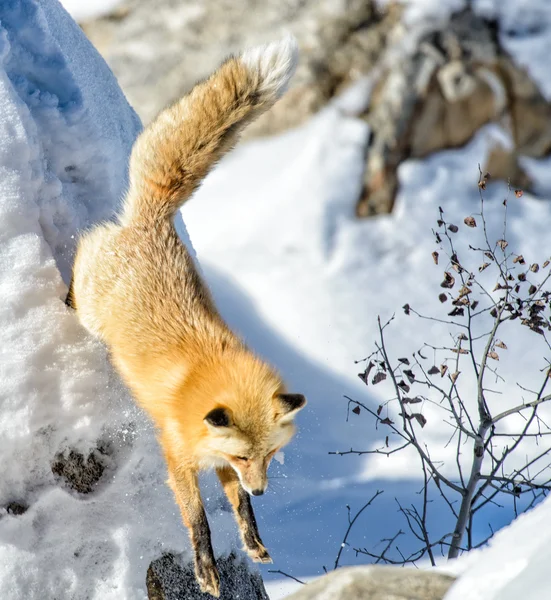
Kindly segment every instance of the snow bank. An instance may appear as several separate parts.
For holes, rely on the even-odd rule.
[[[458,581],[446,595],[444,600],[516,600],[521,597],[525,600],[541,600],[549,597],[549,566],[551,559],[551,535],[548,530],[551,519],[551,499],[548,498],[537,507],[528,513],[522,515],[509,526],[497,533],[489,542],[489,547],[479,551],[474,551],[459,560],[458,569],[464,572]]]
[[[0,3],[0,257],[0,561],[0,598],[12,600],[72,599],[135,600],[145,597],[145,575],[150,562],[166,551],[189,553],[187,534],[165,480],[167,474],[150,426],[133,404],[110,367],[103,346],[88,337],[64,302],[77,231],[98,220],[110,217],[125,188],[126,165],[131,146],[142,125],[121,92],[110,70],[56,0],[20,0]],[[85,456],[99,444],[103,449],[104,473],[93,493],[77,495],[52,473],[51,463],[56,455],[74,449]],[[236,530],[217,493],[210,502],[210,516],[216,549],[221,552],[236,541]]]

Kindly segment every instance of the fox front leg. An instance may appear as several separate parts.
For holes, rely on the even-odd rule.
[[[188,470],[178,469],[170,472],[169,483],[175,494],[184,522],[188,529],[194,553],[194,562],[196,579],[202,592],[210,594],[215,597],[219,597],[220,591],[220,580],[212,548],[210,530],[200,494],[197,472]]]
[[[226,494],[232,506],[240,531],[245,550],[250,557],[254,562],[269,563],[273,562],[260,537],[256,520],[251,503],[249,494],[243,489],[235,472],[230,468],[217,469],[217,473]]]

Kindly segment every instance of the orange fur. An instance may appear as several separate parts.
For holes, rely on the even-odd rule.
[[[247,493],[260,494],[267,486],[266,470],[275,450],[289,442],[294,432],[292,417],[306,404],[303,396],[287,394],[279,374],[251,352],[223,321],[187,250],[176,234],[172,219],[179,206],[190,196],[214,164],[235,142],[241,128],[277,101],[293,72],[296,49],[291,39],[229,58],[212,76],[171,107],[165,110],[138,138],[132,152],[130,164],[130,186],[119,223],[104,223],[82,236],[77,249],[70,296],[82,324],[110,347],[112,360],[139,404],[148,412],[157,426],[169,473],[169,481],[190,534],[195,552],[196,575],[202,590],[219,595],[219,580],[210,543],[209,531],[197,483],[197,473],[203,468],[217,468],[223,486],[233,506],[247,551],[253,559],[265,562],[271,560],[259,537]]]

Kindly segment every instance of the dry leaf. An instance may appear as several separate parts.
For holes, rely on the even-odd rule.
[[[473,228],[476,227],[476,221],[473,216],[469,216],[464,219],[465,226],[466,225]]]
[[[375,374],[375,375],[372,380],[372,384],[375,385],[385,380],[386,380],[387,376],[385,372],[380,371]]]
[[[508,349],[505,343],[501,341],[497,341],[495,345],[500,348],[505,350]]]
[[[420,424],[422,428],[426,425],[427,420],[426,419],[423,414],[417,413],[415,413],[411,415],[411,416],[416,419],[419,424]]]
[[[499,361],[499,356],[496,351],[491,351],[488,353],[488,357],[493,359],[497,361]]]
[[[401,380],[397,385],[404,391],[407,393],[410,391],[410,387],[409,385],[404,382],[406,381]]]
[[[484,270],[489,266],[490,266],[490,263],[484,262],[479,268],[479,272],[482,272]]]
[[[398,361],[403,364],[410,365],[410,362],[408,358],[398,358]]]
[[[352,409],[352,412],[357,415],[359,415],[361,411],[359,406],[356,406],[356,407]]]
[[[440,367],[440,371],[441,377],[444,377],[448,369],[447,365],[443,364]]]
[[[377,409],[377,415],[379,416],[381,413],[383,409],[383,405],[379,405]]]
[[[525,262],[523,255],[519,255],[515,257],[512,262],[516,264],[517,262],[521,264],[524,264]]]
[[[382,419],[380,421],[381,424],[389,425],[393,425],[394,423],[391,419],[387,417],[388,418]]]
[[[432,366],[428,371],[429,376],[430,375],[434,375],[439,373],[440,372],[438,368],[436,366]]]
[[[530,271],[537,273],[539,270],[539,265],[536,263],[535,263],[530,266]]]
[[[410,306],[409,304],[405,304],[402,308],[403,308],[405,314],[408,315],[410,314]]]
[[[433,259],[435,264],[438,265],[438,261],[439,255],[437,251],[434,251],[432,254]]]
[[[410,383],[413,383],[415,380],[415,376],[411,369],[407,369],[403,371],[404,373],[407,377]]]
[[[447,301],[448,300],[448,296],[444,293],[440,293],[438,297],[441,303],[443,303]]]
[[[506,250],[504,249],[508,246],[508,242],[506,240],[502,239],[501,239],[497,241],[497,245],[502,249],[500,250]]]
[[[456,381],[460,373],[461,372],[457,371],[450,375],[451,380],[454,385]]]
[[[476,300],[471,303],[471,309],[474,310],[475,310],[479,303],[480,302]]]
[[[452,289],[455,283],[455,279],[449,272],[445,272],[444,275],[444,281],[440,284],[442,288]]]
[[[402,400],[402,403],[405,404],[415,404],[420,403],[423,401],[422,398],[416,397],[412,398],[408,397],[404,397]]]
[[[523,193],[523,191],[519,189],[516,189],[515,192],[515,196],[518,198],[522,197]]]
[[[457,233],[458,231],[458,227],[456,225],[452,224],[450,224],[447,229],[453,233]]]
[[[529,294],[532,295],[537,291],[537,287],[535,285],[531,285],[529,288]]]
[[[461,348],[452,348],[451,351],[457,354],[469,354],[469,351],[465,349]]]

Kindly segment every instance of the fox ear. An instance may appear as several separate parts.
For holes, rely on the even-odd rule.
[[[220,406],[213,409],[204,417],[203,421],[211,431],[222,435],[226,430],[232,426],[232,422],[229,410],[224,407]]]
[[[298,411],[304,408],[307,402],[305,396],[301,394],[289,394],[285,393],[283,394],[279,394],[275,397],[278,405],[276,420],[282,422],[286,422],[292,420]]]

